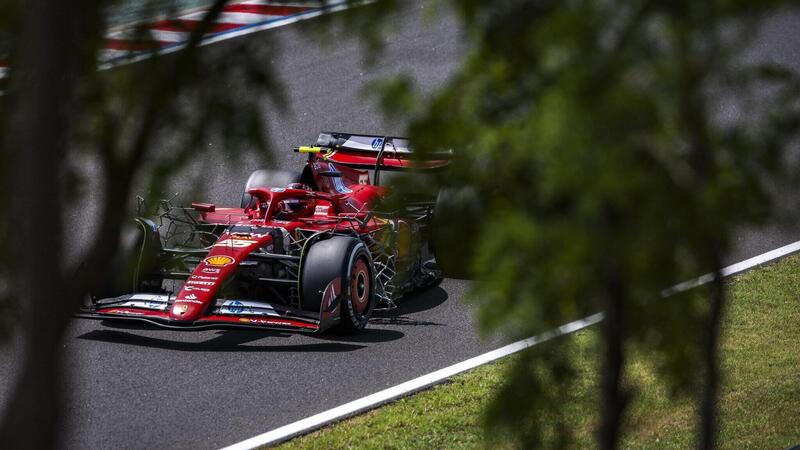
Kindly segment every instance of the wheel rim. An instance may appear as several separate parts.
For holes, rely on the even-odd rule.
[[[354,264],[351,277],[350,284],[351,296],[353,307],[359,314],[363,314],[368,308],[370,296],[370,281],[368,265],[363,258],[358,258]]]

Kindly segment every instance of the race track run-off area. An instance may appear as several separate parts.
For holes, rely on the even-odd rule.
[[[512,343],[502,338],[480,339],[471,310],[463,300],[470,284],[447,279],[439,286],[410,296],[394,311],[377,313],[363,333],[354,336],[332,335],[311,336],[259,331],[215,331],[181,332],[90,321],[74,321],[64,341],[65,363],[71,377],[66,388],[68,398],[62,430],[66,447],[85,449],[126,448],[214,449],[224,447],[285,426],[465,361]],[[291,110],[282,113],[269,110],[264,116],[277,169],[299,169],[305,158],[290,151],[293,146],[310,144],[322,129],[393,135],[403,135],[402,125],[386,120],[365,91],[373,80],[406,72],[425,93],[442,86],[457,68],[465,47],[456,17],[446,12],[435,20],[428,19],[429,2],[414,1],[393,19],[381,60],[372,68],[363,67],[364,51],[358,40],[344,39],[322,43],[303,31],[316,20],[311,12],[299,23],[286,14],[282,22],[258,23],[244,11],[226,11],[231,22],[251,28],[221,30],[218,40],[204,48],[224,50],[235,39],[268,39],[277,45],[265,45],[262,57],[272,61],[283,81]],[[260,167],[232,165],[223,152],[207,152],[214,173],[210,175],[207,201],[221,205],[238,203],[248,173]],[[742,231],[730,262],[741,261],[798,240],[797,229],[772,228]],[[788,15],[771,23],[763,41],[773,57],[797,62],[790,50],[800,48],[799,17]],[[19,362],[12,340],[0,352],[0,379],[10,380]],[[178,47],[170,24],[159,24],[159,51]],[[103,63],[112,64],[122,55],[110,47]],[[91,217],[74,216],[75,226],[89,228]],[[0,406],[8,399],[8,382],[0,386]],[[177,189],[189,189],[189,180],[175,179]],[[97,194],[88,193],[90,204]],[[237,5],[265,2],[233,2]]]

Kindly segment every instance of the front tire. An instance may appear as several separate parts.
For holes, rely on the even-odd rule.
[[[357,252],[350,266],[349,275],[349,293],[343,299],[342,306],[340,311],[341,323],[342,328],[348,331],[354,331],[362,329],[366,326],[372,311],[374,304],[374,282],[371,269],[372,263],[368,253],[364,252]]]
[[[334,236],[328,239],[317,242],[311,245],[303,262],[301,278],[301,295],[304,310],[319,311],[322,319],[336,304],[331,302],[333,292],[338,300],[340,325],[343,330],[351,332],[361,330],[367,325],[376,301],[375,296],[375,272],[371,256],[365,244],[357,238],[346,236]]]

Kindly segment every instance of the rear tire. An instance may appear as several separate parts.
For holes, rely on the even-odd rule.
[[[249,189],[257,187],[284,187],[289,184],[294,182],[298,182],[300,177],[299,175],[290,171],[280,170],[275,170],[262,169],[252,172],[247,181],[243,193],[241,203],[241,208],[245,208],[252,202],[252,198],[248,191]]]
[[[365,244],[357,238],[345,236],[334,236],[330,238],[314,243],[309,249],[303,263],[301,278],[301,293],[303,309],[313,311],[330,311],[329,297],[325,295],[329,289],[333,289],[339,302],[340,326],[344,331],[353,332],[363,329],[367,324],[375,304],[375,273],[371,256]]]

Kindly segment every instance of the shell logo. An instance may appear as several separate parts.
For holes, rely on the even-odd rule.
[[[216,255],[205,258],[203,262],[208,265],[213,266],[222,267],[227,266],[235,262],[234,258],[224,255]]]

